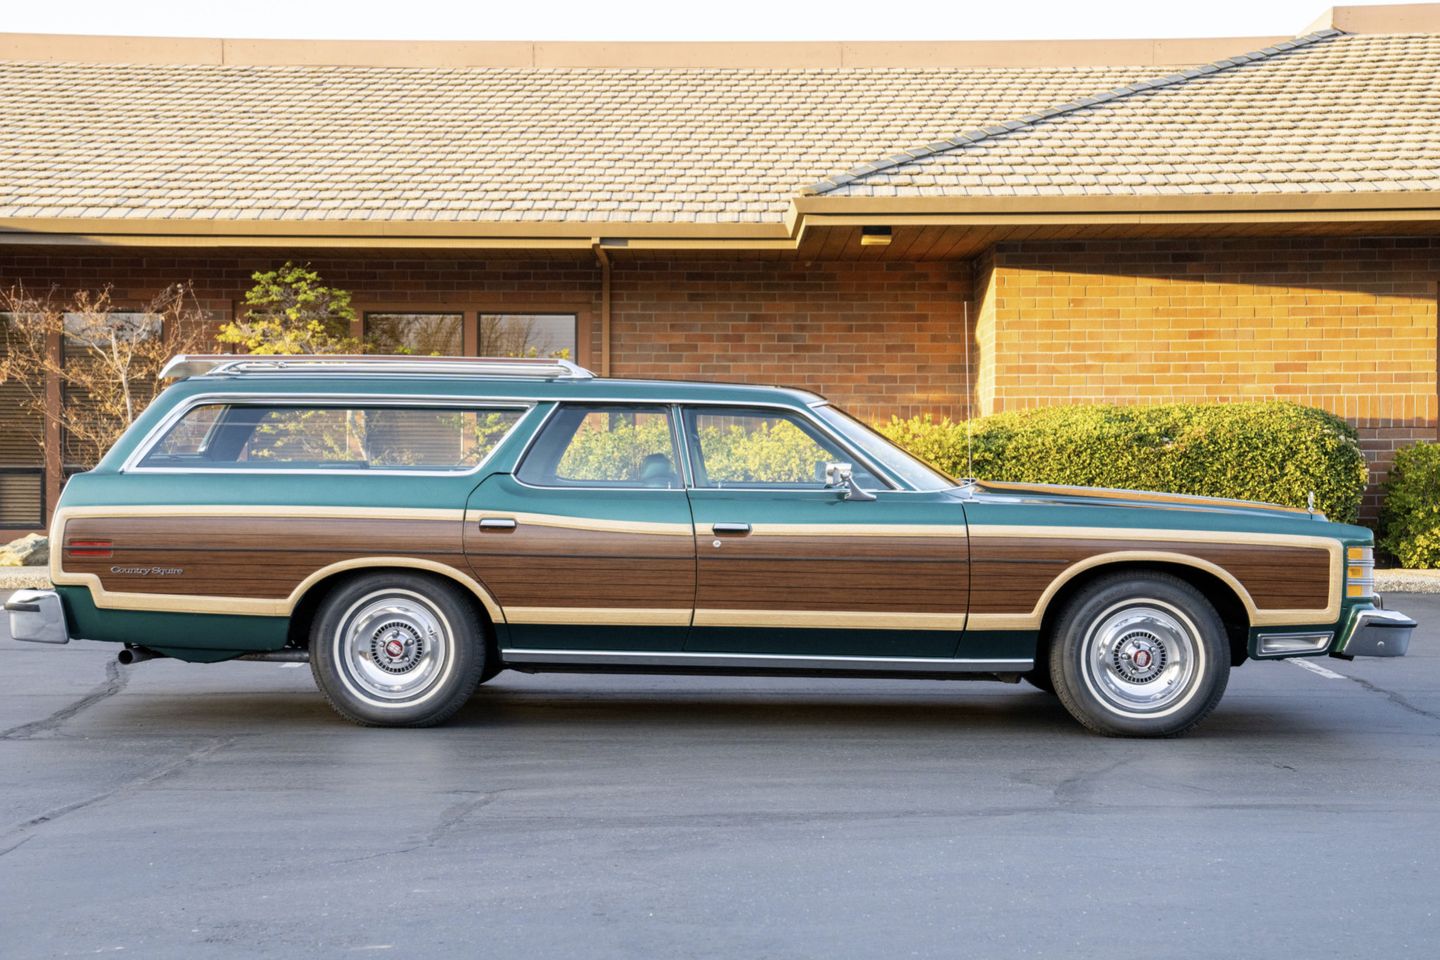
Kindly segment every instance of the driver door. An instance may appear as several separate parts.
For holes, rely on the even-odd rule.
[[[798,411],[779,408],[686,407],[682,419],[693,481],[690,495],[697,555],[696,610],[687,652],[776,655],[817,659],[816,665],[848,669],[900,669],[906,664],[878,662],[887,658],[954,658],[964,624],[968,595],[968,542],[962,509],[943,494],[893,489],[832,436]],[[843,490],[826,486],[827,465],[850,463],[854,480],[874,499],[845,498]]]

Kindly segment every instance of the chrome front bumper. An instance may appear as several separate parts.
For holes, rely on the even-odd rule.
[[[1361,656],[1376,657],[1398,657],[1406,654],[1412,633],[1417,625],[1414,620],[1399,612],[1381,609],[1365,609],[1357,613],[1336,654],[1346,658]]]
[[[27,589],[14,592],[5,602],[5,609],[9,615],[9,632],[15,640],[57,644],[67,643],[70,638],[62,604],[59,596],[54,590],[34,590]]]

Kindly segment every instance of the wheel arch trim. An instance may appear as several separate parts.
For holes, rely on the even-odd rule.
[[[286,609],[283,615],[289,616],[308,592],[317,584],[335,575],[348,572],[392,568],[412,569],[432,573],[454,581],[466,589],[484,608],[493,623],[506,623],[503,609],[493,596],[478,580],[453,566],[428,559],[399,556],[374,556],[339,561],[318,569],[305,578],[284,601]]]
[[[1230,588],[1243,607],[1252,626],[1315,622],[1317,611],[1309,610],[1258,609],[1248,591],[1233,574],[1213,562],[1187,554],[1169,551],[1125,550],[1098,554],[1073,563],[1051,581],[1030,612],[1018,614],[970,614],[966,629],[977,630],[1039,630],[1052,601],[1066,585],[1082,574],[1107,567],[1134,564],[1161,564],[1186,566],[1212,575]]]

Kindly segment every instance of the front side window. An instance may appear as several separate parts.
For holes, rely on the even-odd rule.
[[[956,486],[956,481],[912,456],[851,415],[830,404],[824,404],[813,408],[817,416],[848,442],[869,456],[872,461],[889,470],[916,490],[927,491],[943,490]]]
[[[850,463],[855,481],[864,489],[885,489],[886,485],[836,443],[799,415],[779,410],[731,408],[687,408],[686,429],[696,487],[808,490],[825,488],[827,464]]]
[[[517,472],[520,481],[541,486],[591,486],[627,488],[679,489],[681,485],[669,411],[665,406],[566,404],[550,418]]]
[[[454,407],[207,403],[190,408],[141,459],[140,468],[229,469],[298,469],[464,471],[479,465],[525,412],[521,409]]]

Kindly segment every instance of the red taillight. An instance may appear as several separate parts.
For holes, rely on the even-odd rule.
[[[66,550],[68,556],[75,557],[111,558],[113,545],[111,540],[72,540],[67,543]]]

